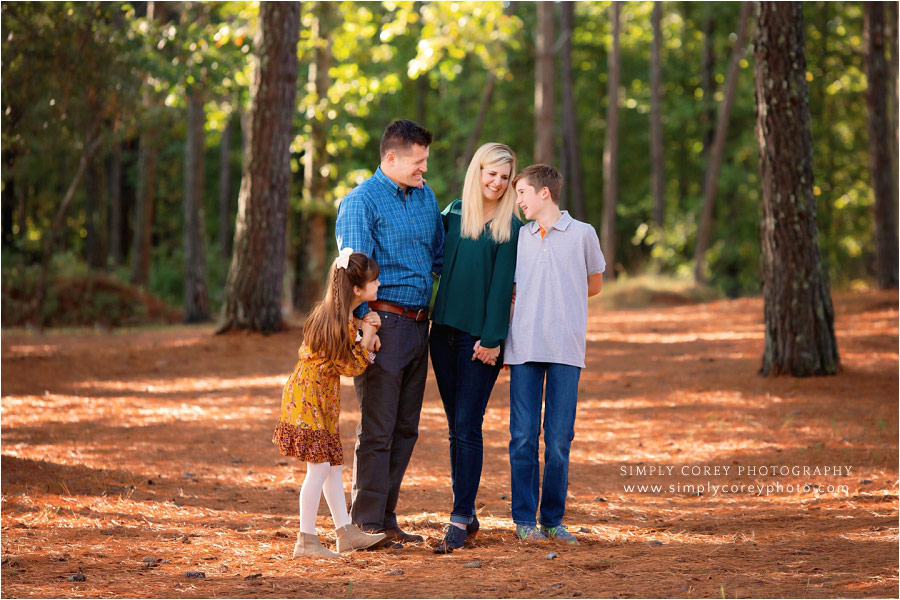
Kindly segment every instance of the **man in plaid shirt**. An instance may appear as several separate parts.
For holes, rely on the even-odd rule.
[[[420,542],[423,536],[405,533],[398,527],[396,509],[401,483],[418,436],[418,426],[427,372],[428,305],[432,294],[433,274],[439,274],[442,266],[444,231],[436,197],[424,180],[432,133],[409,120],[397,120],[386,128],[380,144],[381,163],[373,176],[352,190],[340,203],[336,224],[337,249],[351,248],[375,259],[380,267],[378,300],[360,306],[356,314],[360,317],[371,310],[379,313],[382,324],[379,334],[381,346],[374,363],[361,375],[355,378],[355,388],[362,414],[357,433],[353,471],[351,519],[365,531],[385,532],[390,542]]]

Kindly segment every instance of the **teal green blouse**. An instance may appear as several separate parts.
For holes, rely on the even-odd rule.
[[[455,200],[442,213],[446,234],[444,244],[444,264],[432,314],[435,323],[453,327],[481,339],[481,345],[486,348],[495,348],[507,337],[519,230],[523,224],[514,215],[511,224],[511,239],[501,244],[494,241],[487,223],[479,239],[475,240],[461,237],[462,200]]]

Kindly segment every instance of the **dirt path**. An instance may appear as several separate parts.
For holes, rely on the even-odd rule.
[[[508,377],[502,374],[485,419],[486,463],[478,502],[482,531],[472,547],[444,557],[431,554],[451,505],[445,422],[434,380],[429,376],[420,437],[401,495],[400,524],[430,540],[395,551],[356,553],[337,561],[289,560],[297,525],[297,491],[304,469],[280,456],[269,440],[279,414],[281,385],[293,366],[299,331],[266,337],[243,335],[212,337],[210,327],[138,332],[2,336],[2,597],[672,597],[881,597],[898,595],[898,294],[875,292],[835,297],[839,348],[845,370],[835,378],[763,379],[756,375],[763,344],[761,299],[748,299],[674,308],[607,312],[591,306],[588,367],[582,378],[566,520],[583,542],[578,548],[521,546],[511,534],[507,453]],[[343,389],[342,437],[349,458],[359,415],[349,380]],[[320,534],[332,533],[323,501],[318,522]],[[660,491],[627,491],[631,485],[661,485]],[[185,577],[193,571],[205,572],[205,580]],[[66,580],[81,571],[84,583]],[[754,485],[773,487],[759,495]]]

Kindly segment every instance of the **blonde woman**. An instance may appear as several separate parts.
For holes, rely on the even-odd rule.
[[[435,553],[448,553],[463,546],[468,536],[475,536],[479,527],[475,512],[475,502],[481,475],[483,459],[482,423],[488,400],[502,364],[501,352],[508,331],[518,235],[522,223],[516,215],[515,193],[509,183],[516,172],[516,156],[505,144],[487,143],[477,150],[468,167],[461,200],[455,200],[442,213],[446,233],[444,245],[444,266],[433,311],[433,324],[429,343],[434,371],[448,421],[449,433],[453,507],[444,540],[435,549]]]

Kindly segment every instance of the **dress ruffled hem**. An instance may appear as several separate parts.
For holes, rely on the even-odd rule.
[[[275,428],[272,441],[278,446],[282,455],[291,456],[303,461],[315,463],[322,463],[327,462],[334,466],[343,464],[343,454],[341,440],[338,434],[322,430],[305,429],[281,420]]]

